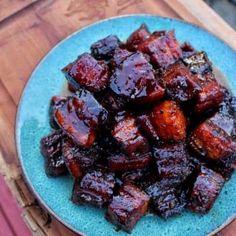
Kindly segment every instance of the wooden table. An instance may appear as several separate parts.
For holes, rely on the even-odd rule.
[[[209,30],[227,42],[232,48],[236,49],[236,32],[221,18],[201,0],[196,0],[192,1],[186,0],[1,0],[0,3],[0,172],[23,210],[23,217],[33,234],[38,235],[62,235],[71,236],[75,234],[69,230],[55,219],[49,216],[47,212],[40,207],[38,203],[28,189],[22,177],[16,153],[14,136],[15,116],[17,107],[23,88],[35,66],[46,53],[57,43],[68,35],[86,25],[101,19],[117,15],[136,13],[146,13],[183,19],[190,22],[197,24]],[[219,233],[219,235],[231,236],[236,235],[236,220]],[[19,224],[13,224],[15,236],[21,235],[19,229]],[[15,211],[15,215],[20,214],[19,211]]]

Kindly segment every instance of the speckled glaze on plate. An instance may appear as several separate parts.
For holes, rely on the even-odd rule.
[[[141,23],[146,23],[151,31],[158,30],[162,30],[175,29],[177,39],[181,41],[189,41],[198,50],[203,50],[207,52],[209,57],[213,62],[215,66],[219,68],[227,78],[230,89],[236,94],[236,52],[220,40],[208,32],[196,26],[182,21],[150,15],[131,15],[112,18],[98,22],[82,29],[65,39],[49,52],[36,68],[25,88],[22,96],[18,110],[16,124],[16,139],[18,154],[25,177],[32,190],[41,203],[59,220],[69,228],[78,233],[90,236],[122,236],[127,234],[122,231],[116,231],[114,226],[104,219],[104,209],[98,209],[88,206],[76,206],[70,200],[73,181],[71,177],[67,176],[56,178],[49,178],[45,175],[43,158],[40,153],[39,144],[41,137],[48,134],[50,130],[48,112],[49,100],[54,95],[60,94],[64,87],[65,83],[65,79],[60,69],[73,60],[80,54],[89,50],[90,45],[97,40],[111,34],[116,34],[121,40],[125,40],[133,30],[139,27]],[[142,218],[135,227],[131,235],[136,236],[144,235],[149,236],[157,235],[160,236],[202,236],[215,232],[231,221],[235,217],[236,211],[236,191],[235,187],[236,177],[235,173],[230,181],[226,183],[212,210],[208,214],[204,215],[194,214],[186,210],[182,215],[171,218],[166,221],[156,216],[150,214]]]

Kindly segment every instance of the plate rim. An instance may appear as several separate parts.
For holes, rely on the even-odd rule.
[[[139,13],[135,14],[124,14],[107,18],[100,20],[94,22],[86,25],[78,29],[61,40],[57,43],[41,58],[32,71],[29,77],[22,90],[17,108],[15,119],[15,130],[14,134],[16,151],[17,157],[19,161],[21,172],[27,186],[33,194],[38,201],[39,205],[47,211],[51,215],[70,230],[74,232],[80,236],[86,236],[86,234],[76,229],[71,225],[63,221],[57,214],[54,210],[50,208],[40,196],[34,187],[29,177],[26,172],[23,162],[22,153],[21,155],[20,136],[19,134],[20,130],[19,123],[21,110],[23,101],[28,87],[30,82],[36,73],[39,67],[50,54],[58,47],[73,36],[90,27],[98,25],[101,23],[112,20],[121,18],[136,17],[152,17],[159,18],[172,21],[173,20],[181,23],[190,25],[203,31],[212,36],[223,44],[235,53],[236,53],[236,50],[229,45],[227,43],[212,32],[194,23],[185,21],[185,20],[163,16],[152,14]],[[236,219],[236,211],[233,215],[229,216],[226,221],[211,232],[206,235],[208,236],[212,236],[217,233],[231,223]]]

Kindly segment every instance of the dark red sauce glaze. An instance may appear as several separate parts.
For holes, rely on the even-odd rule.
[[[110,35],[92,44],[90,53],[84,53],[63,69],[70,91],[70,96],[55,96],[51,98],[49,115],[52,133],[41,140],[41,152],[44,157],[46,175],[54,177],[70,173],[75,180],[71,200],[77,204],[85,204],[107,208],[106,219],[126,232],[131,232],[140,218],[150,211],[164,219],[183,212],[186,207],[197,213],[207,213],[213,206],[225,182],[231,178],[236,162],[236,127],[235,123],[236,109],[236,99],[228,90],[218,83],[217,78],[206,52],[199,52],[189,43],[181,43],[177,41],[174,31],[157,31],[150,33],[146,25],[142,25],[132,33],[126,42],[122,42],[116,35]]]
[[[151,205],[153,209],[154,212],[165,219],[174,215],[179,214],[182,212],[186,204],[186,198],[185,193],[180,190],[169,185],[163,181],[161,181],[155,183],[151,185],[145,190],[149,196],[151,201]]]
[[[92,92],[98,92],[104,89],[105,89],[109,79],[108,74],[108,69],[106,64],[102,61],[98,61],[88,53],[84,53],[75,61],[64,68],[63,71],[64,72],[66,77],[70,82],[75,89],[80,88],[80,87],[85,88]]]
[[[190,175],[192,171],[192,167],[189,159],[189,155],[183,143],[180,143],[176,144],[166,144],[158,145],[160,146],[154,148],[154,155],[156,162],[156,166],[158,175],[161,180],[168,180],[170,186],[171,184],[175,185],[175,186],[184,182],[185,182],[189,175]]]
[[[192,190],[190,193],[190,198],[189,207],[192,211],[196,212],[205,213],[209,211],[214,203],[215,200],[223,186],[225,181],[221,175],[211,170],[204,167],[202,167],[199,173],[195,182]]]
[[[105,38],[98,41],[91,45],[91,54],[97,59],[108,59],[112,58],[113,55],[116,48],[120,46],[121,43],[118,37],[114,35],[109,35],[109,36]]]
[[[82,181],[75,181],[74,187],[73,189],[72,200],[74,203],[83,204],[91,204],[98,207],[102,207],[104,205],[108,203],[112,200],[113,192],[113,190],[115,186],[115,178],[113,173],[103,171],[99,170],[93,170],[95,171],[90,171],[83,176],[81,180]]]
[[[66,167],[65,162],[62,151],[62,145],[65,136],[61,130],[56,130],[58,131],[55,131],[51,134],[41,139],[41,152],[44,157],[45,161],[45,171],[48,176],[54,177],[62,175],[67,173],[68,171]]]
[[[131,34],[127,40],[127,41],[126,45],[128,49],[132,51],[136,51],[139,45],[140,44],[144,42],[144,41],[148,39],[151,34],[148,29],[146,25],[144,24],[142,24],[138,29]]]
[[[154,72],[151,64],[147,60],[142,53],[137,52],[131,55],[124,60],[123,63],[118,66],[115,71],[111,77],[110,84],[110,89],[118,95],[123,97],[128,100],[138,103],[145,103],[154,102],[159,100],[163,97],[164,93],[164,89],[158,85],[157,81],[155,78]]]
[[[175,37],[174,32],[175,31],[170,31],[168,32],[161,32],[160,34],[156,33],[155,33],[142,43],[138,45],[138,50],[149,55],[151,60],[151,61],[155,67],[160,68],[161,70],[165,69],[170,65],[174,63],[179,60],[182,56],[182,51]]]
[[[147,139],[143,136],[141,134],[136,123],[136,121],[134,117],[127,113],[121,112],[115,117],[115,123],[114,127],[111,132],[115,140],[119,143],[121,147],[126,153],[130,154],[138,152],[144,152],[148,151],[149,147],[149,145]]]
[[[164,140],[167,141],[183,141],[186,137],[186,131],[187,121],[185,116],[181,108],[175,101],[165,100],[154,107],[152,114],[152,121],[155,128],[159,137]]]
[[[188,68],[181,63],[177,63],[170,66],[169,67],[162,78],[163,83],[166,89],[167,94],[170,98],[179,102],[186,102],[192,100],[201,90],[201,88],[195,80],[195,75],[194,75],[190,72]]]
[[[96,131],[97,127],[105,121],[107,117],[107,112],[95,99],[88,91],[82,90],[75,96],[68,97],[66,102],[61,106],[56,109],[54,113],[54,117],[57,123],[61,129],[65,131],[68,135],[70,137],[78,144],[82,146],[87,147],[91,146],[94,142],[96,137]]]
[[[149,202],[149,198],[147,194],[142,191],[137,187],[135,185],[129,184],[124,184],[120,189],[118,195],[113,197],[112,201],[108,207],[108,209],[106,214],[106,218],[113,223],[117,225],[123,229],[124,231],[131,232],[134,226],[137,222],[147,211]]]

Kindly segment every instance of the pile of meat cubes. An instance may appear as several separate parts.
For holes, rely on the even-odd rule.
[[[207,56],[206,52],[196,50],[188,43],[181,44],[176,40],[174,31],[159,31],[151,33],[145,25],[141,25],[136,31],[131,34],[125,43],[120,41],[116,35],[110,35],[92,44],[90,53],[84,53],[62,70],[68,82],[68,88],[71,92],[70,96],[52,96],[50,107],[50,123],[53,129],[51,134],[41,139],[41,150],[45,160],[45,169],[48,176],[56,177],[69,173],[74,177],[74,186],[71,200],[77,204],[88,204],[97,207],[107,207],[105,218],[127,232],[131,232],[138,220],[148,212],[152,212],[160,217],[167,218],[180,213],[186,208],[194,212],[205,213],[211,209],[224,184],[230,177],[234,169],[236,145],[235,140],[235,119],[236,101],[229,91],[218,83],[213,72],[212,65]]]

